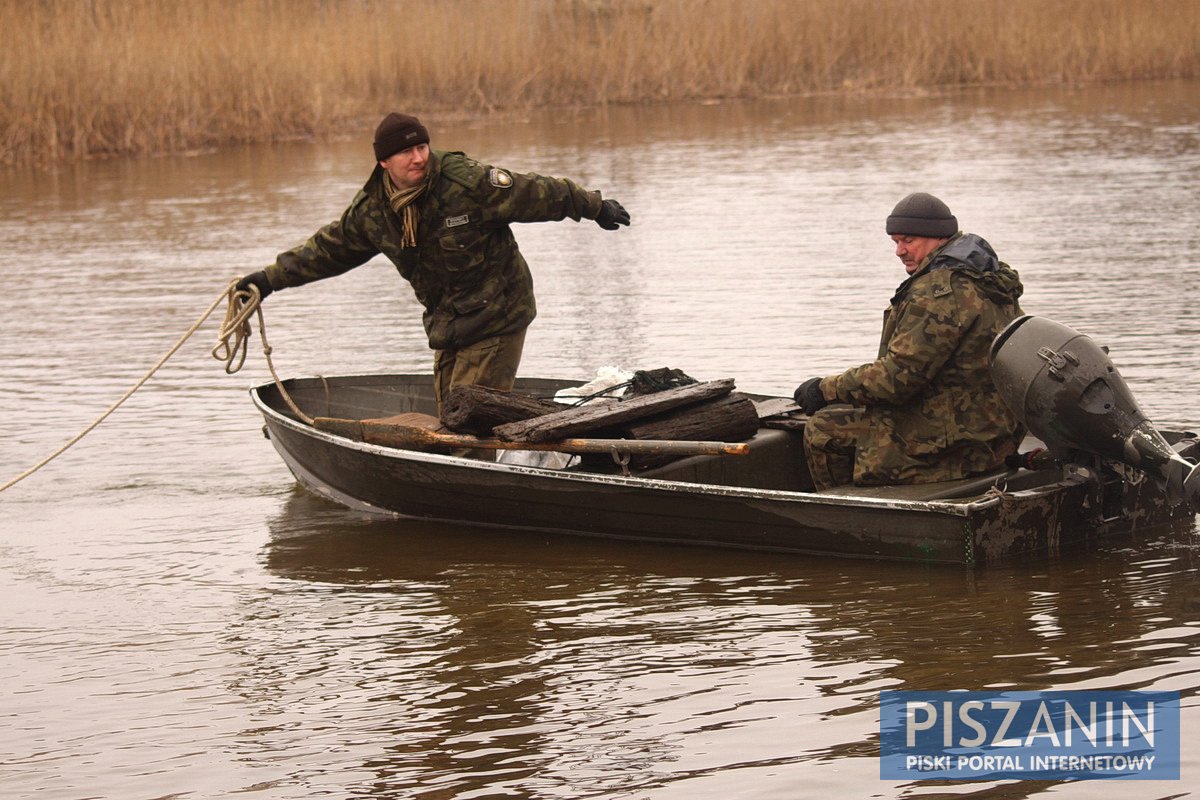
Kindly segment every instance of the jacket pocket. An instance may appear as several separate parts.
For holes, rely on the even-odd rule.
[[[454,338],[461,347],[497,333],[506,313],[502,287],[494,281],[485,281],[484,285],[473,291],[459,294],[451,298],[449,302],[453,312],[452,330]]]
[[[438,236],[439,250],[443,268],[449,272],[456,273],[475,269],[481,266],[485,259],[487,238],[486,233],[475,227],[462,227],[443,232]]]

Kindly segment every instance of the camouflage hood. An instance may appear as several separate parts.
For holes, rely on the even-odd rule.
[[[960,271],[972,279],[989,298],[997,302],[1015,302],[1023,292],[1023,287],[1016,272],[998,258],[994,250],[988,242],[978,235],[960,233],[932,253],[920,270],[900,285],[891,301],[894,305],[907,294],[908,288],[914,280],[930,271],[947,269]]]

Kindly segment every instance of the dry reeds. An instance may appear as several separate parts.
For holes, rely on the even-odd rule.
[[[1191,77],[1200,75],[1200,4],[1193,0],[620,0],[183,0],[0,0],[0,27],[10,44],[0,54],[0,162],[7,164],[101,155],[174,152],[231,143],[320,135],[372,120],[387,109],[471,111],[856,90]]]

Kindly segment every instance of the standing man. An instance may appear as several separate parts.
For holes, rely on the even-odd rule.
[[[976,234],[963,234],[946,204],[928,193],[914,193],[898,202],[885,226],[909,277],[899,286],[885,315],[878,359],[836,375],[812,378],[799,385],[794,397],[808,415],[804,436],[808,466],[818,490],[853,482],[861,485],[906,484],[950,480],[990,471],[1016,450],[1024,431],[998,394],[989,371],[990,342],[1021,312],[1018,300],[1024,290],[1016,272],[999,260],[990,245]]]
[[[423,322],[434,357],[434,386],[439,408],[450,388],[462,384],[475,384],[505,390],[511,389],[521,359],[526,329],[536,315],[532,278],[509,223],[591,219],[608,231],[630,224],[630,216],[620,204],[565,179],[514,173],[477,162],[460,152],[430,150],[430,134],[415,116],[391,112],[377,125],[374,141],[375,169],[340,218],[319,229],[305,244],[280,254],[273,265],[243,277],[236,286],[240,291],[256,286],[262,299],[277,290],[343,274],[381,253],[393,262],[424,308]]]

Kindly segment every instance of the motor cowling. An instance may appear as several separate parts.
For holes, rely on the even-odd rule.
[[[1141,411],[1129,388],[1104,349],[1087,336],[1067,326],[1042,317],[1024,316],[1015,319],[993,341],[990,356],[992,377],[1003,400],[1033,434],[1058,456],[1069,460],[1074,452],[1084,452],[1126,464],[1162,482],[1172,502],[1187,502],[1200,512],[1200,469],[1177,453]]]

